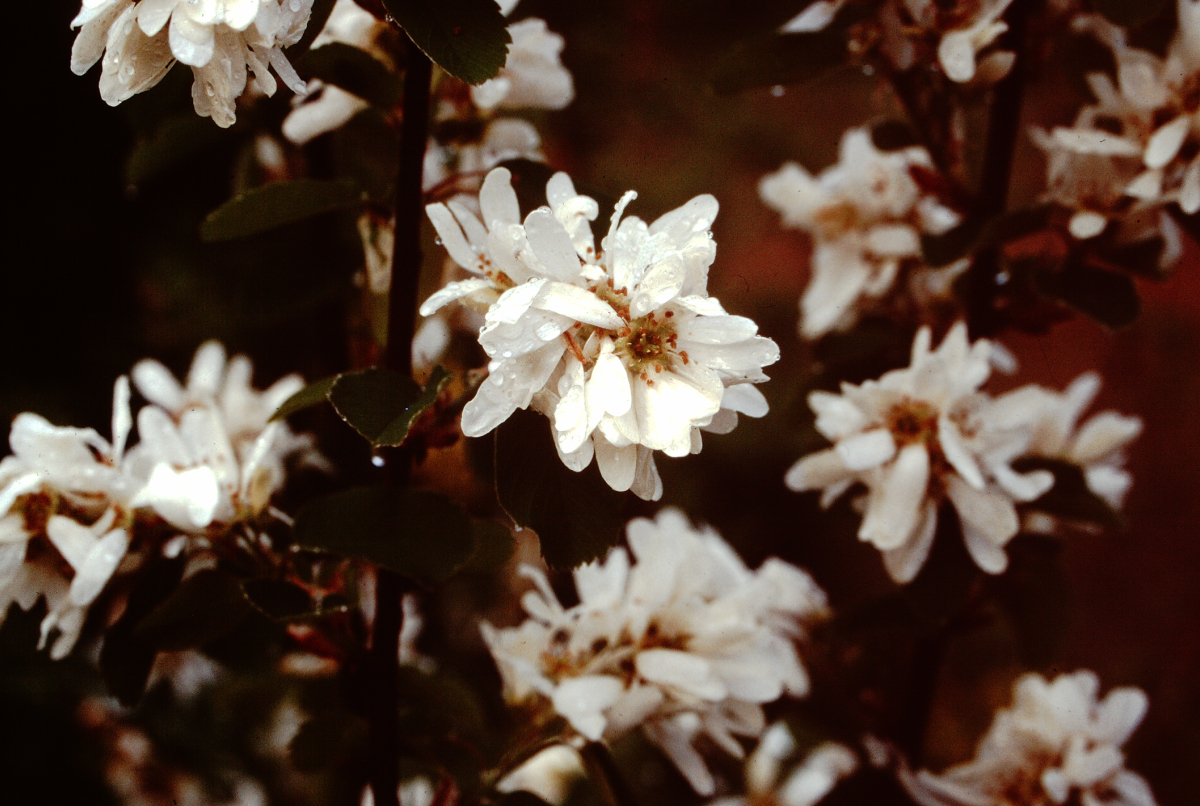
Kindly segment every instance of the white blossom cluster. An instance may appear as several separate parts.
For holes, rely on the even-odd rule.
[[[428,299],[419,309],[426,317],[455,299],[487,311],[479,339],[489,357],[489,375],[464,410],[461,427],[468,436],[480,436],[494,429],[516,410],[531,405],[552,419],[556,447],[565,465],[579,472],[595,458],[608,485],[655,501],[663,491],[651,451],[678,457],[701,450],[700,428],[724,434],[736,425],[736,412],[759,417],[767,412],[766,399],[751,385],[768,379],[761,369],[779,359],[777,344],[757,334],[757,325],[747,318],[730,315],[707,292],[707,276],[717,248],[709,231],[719,206],[713,196],[701,195],[650,224],[622,214],[636,194],[630,191],[617,203],[607,235],[596,249],[590,224],[598,215],[598,203],[577,193],[568,175],[558,172],[547,184],[548,205],[531,212],[522,222],[509,171],[498,167],[486,177],[479,196],[483,222],[460,203],[428,205],[427,212],[452,259],[475,277],[451,284]]]
[[[235,102],[246,88],[249,69],[259,90],[273,96],[277,86],[272,69],[293,92],[303,93],[306,87],[282,50],[301,39],[308,22],[313,0],[85,0],[71,26],[79,29],[72,52],[71,68],[78,76],[101,60],[100,97],[114,106],[156,85],[176,61],[191,67],[194,75],[192,94],[195,111],[225,128],[235,123]]]
[[[1113,688],[1103,700],[1098,700],[1099,681],[1094,673],[1083,670],[1059,676],[1052,681],[1032,672],[1015,683],[1013,705],[997,713],[991,727],[981,741],[974,759],[935,775],[927,770],[901,775],[907,789],[921,806],[1053,806],[1076,802],[1088,806],[1155,806],[1155,798],[1144,778],[1124,768],[1124,756],[1120,749],[1141,721],[1147,708],[1147,698],[1139,688]]]
[[[562,607],[541,571],[526,569],[537,586],[521,600],[531,617],[516,628],[498,629],[484,623],[483,634],[504,678],[507,698],[517,701],[540,697],[587,740],[611,739],[637,727],[662,749],[700,794],[713,794],[714,779],[692,742],[703,734],[733,756],[740,758],[744,751],[735,736],[759,736],[766,728],[762,706],[786,693],[799,697],[808,691],[808,681],[793,640],[803,635],[804,623],[825,613],[825,595],[806,573],[774,558],[753,573],[714,531],[693,529],[680,511],[663,510],[654,521],[639,519],[628,524],[629,551],[616,547],[604,561],[582,565],[573,572],[580,602],[571,608]]]
[[[914,181],[910,168],[933,170],[933,162],[924,147],[914,146],[894,151],[879,151],[866,128],[851,128],[842,137],[838,162],[815,177],[792,161],[760,181],[759,192],[763,200],[782,215],[784,225],[804,229],[813,238],[812,277],[800,303],[801,312],[800,331],[803,338],[814,339],[834,330],[844,330],[853,325],[866,305],[889,296],[904,268],[908,270],[909,292],[918,302],[948,294],[950,282],[967,266],[963,261],[937,270],[922,263],[921,235],[941,235],[959,223],[960,215]]]
[[[1140,432],[1140,420],[1105,411],[1076,431],[1073,426],[1099,384],[1094,374],[1080,377],[1063,396],[1032,385],[993,398],[980,390],[995,363],[1011,364],[1011,357],[984,338],[970,344],[964,323],[955,324],[935,351],[928,327],[920,328],[914,341],[910,365],[859,385],[843,383],[840,395],[817,390],[808,396],[818,431],[835,445],[801,459],[787,472],[786,483],[794,490],[822,490],[822,505],[828,505],[856,484],[867,486],[859,538],[880,548],[889,575],[902,584],[912,580],[926,560],[934,539],[940,503],[947,499],[958,513],[966,546],[977,565],[987,573],[998,574],[1008,566],[1004,546],[1020,529],[1016,504],[1035,501],[1054,485],[1054,476],[1044,469],[1020,473],[1011,466],[1016,459],[1033,456],[1066,460],[1080,465],[1093,492],[1118,504],[1130,482],[1121,465],[1123,448]]]
[[[529,18],[508,25],[511,40],[505,65],[498,75],[468,91],[474,113],[487,115],[498,109],[562,109],[574,99],[573,78],[561,63],[562,37],[548,30],[543,19]],[[519,157],[539,158],[540,139],[530,123],[519,118],[502,118],[489,121],[481,142],[465,147],[450,148],[431,139],[426,159],[425,186],[429,188],[448,177],[450,163],[459,172],[487,170],[501,160]],[[347,91],[315,79],[309,82],[307,94],[283,122],[283,133],[290,141],[300,144],[340,127],[369,105],[366,101]],[[324,28],[313,42],[314,49],[335,42],[351,45],[364,51],[394,70],[396,66],[387,43],[392,29],[352,0],[338,0]],[[442,120],[460,114],[459,105],[449,98],[438,98],[434,115]],[[497,2],[506,15],[516,3]]]
[[[1069,229],[1074,238],[1085,239],[1097,236],[1115,220],[1123,240],[1136,240],[1161,230],[1170,243],[1178,240],[1173,222],[1165,215],[1164,206],[1174,203],[1189,216],[1200,211],[1200,0],[1178,0],[1178,30],[1164,58],[1127,44],[1124,31],[1096,15],[1083,15],[1074,22],[1078,30],[1091,33],[1111,49],[1116,63],[1116,83],[1105,73],[1090,73],[1087,79],[1097,101],[1081,109],[1071,127],[1057,127],[1049,132],[1034,129],[1034,138],[1047,155],[1047,198],[1072,210]],[[1163,261],[1166,266],[1179,256],[1177,245]]]
[[[199,348],[184,386],[156,361],[143,361],[132,370],[133,385],[150,402],[136,414],[138,444],[127,446],[133,423],[130,379],[122,375],[115,384],[110,444],[93,429],[54,426],[37,414],[24,413],[15,418],[9,439],[13,454],[0,461],[0,587],[0,619],[12,602],[27,610],[43,595],[50,611],[42,623],[42,644],[58,629],[50,654],[57,659],[68,654],[76,641],[88,609],[123,563],[137,564],[129,553],[141,526],[154,521],[164,522],[184,535],[203,538],[260,516],[284,481],[284,462],[291,457],[320,463],[309,437],[294,435],[283,422],[267,423],[276,408],[304,385],[299,376],[288,376],[261,393],[250,386],[251,365],[243,355],[227,361],[223,347],[213,341]]]
[[[840,780],[852,774],[858,768],[858,759],[850,749],[839,743],[827,741],[814,748],[785,775],[781,775],[788,760],[797,750],[796,741],[784,723],[775,723],[763,734],[757,747],[745,761],[745,794],[712,801],[708,806],[813,806],[824,798]]]
[[[897,71],[907,71],[919,65],[940,69],[952,82],[961,83],[973,82],[988,85],[1000,81],[1011,69],[1016,57],[1012,52],[991,48],[996,39],[1009,28],[1001,18],[1013,0],[956,0],[949,2],[934,0],[886,0],[880,6],[863,42],[877,41],[878,48]],[[818,0],[782,27],[783,33],[816,31],[827,27],[847,0]]]

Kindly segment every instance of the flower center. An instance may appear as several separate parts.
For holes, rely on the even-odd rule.
[[[891,432],[898,448],[919,442],[932,446],[938,431],[938,411],[926,401],[906,399],[890,408],[885,415],[885,425]]]
[[[654,311],[639,319],[630,321],[628,325],[617,332],[613,350],[630,371],[653,386],[652,374],[657,374],[670,367],[673,355],[677,349],[677,334],[673,321],[674,311],[667,311],[660,317]],[[687,351],[679,351],[679,358],[688,363]]]

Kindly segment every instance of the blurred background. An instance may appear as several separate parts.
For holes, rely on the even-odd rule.
[[[227,132],[202,119],[175,136],[189,138],[186,154],[162,166],[129,162],[136,145],[153,137],[165,109],[188,110],[190,76],[177,67],[158,88],[112,110],[99,99],[96,70],[77,78],[68,68],[77,0],[16,4],[9,59],[9,243],[0,402],[5,424],[20,411],[35,410],[56,423],[94,427],[107,436],[113,380],[142,357],[153,356],[182,373],[196,346],[211,337],[253,357],[260,385],[293,370],[314,379],[345,368],[355,336],[359,250],[352,220],[329,216],[251,242],[199,243],[198,223],[237,189],[264,179],[253,159],[256,133],[272,131],[288,108],[286,96],[260,104]],[[576,101],[563,111],[535,115],[551,167],[568,171],[581,189],[611,200],[630,188],[640,195],[629,211],[649,221],[700,193],[715,194],[722,208],[713,230],[719,248],[709,287],[730,312],[751,316],[784,355],[764,389],[773,410],[724,437],[708,437],[702,455],[661,462],[667,502],[683,506],[694,519],[714,524],[754,564],[773,553],[806,567],[829,591],[835,608],[854,606],[890,588],[876,551],[854,540],[854,518],[846,507],[821,514],[812,499],[786,491],[782,472],[811,445],[805,394],[811,389],[815,355],[796,335],[797,301],[807,281],[805,237],[780,227],[776,215],[757,199],[757,180],[792,159],[815,172],[832,163],[844,128],[900,113],[872,76],[850,70],[809,86],[717,96],[706,83],[716,61],[733,43],[794,10],[778,0],[747,5],[731,0],[598,0],[586,4],[523,0],[514,16],[538,15],[567,40],[562,60],[575,76]],[[1105,383],[1092,411],[1108,408],[1142,417],[1146,428],[1129,453],[1134,485],[1126,503],[1127,529],[1052,543],[1019,537],[1013,547],[1014,573],[1045,566],[1021,558],[1053,556],[1055,573],[1041,580],[1062,596],[1030,604],[1030,622],[1053,633],[1052,649],[1027,656],[1020,643],[985,629],[958,642],[938,684],[936,729],[927,738],[929,759],[944,764],[968,758],[994,707],[1007,703],[1013,677],[1032,662],[1045,673],[1093,668],[1104,686],[1137,685],[1150,695],[1150,713],[1127,747],[1130,767],[1146,775],[1162,804],[1188,802],[1200,753],[1200,295],[1200,249],[1191,241],[1175,274],[1161,282],[1140,281],[1142,316],[1118,334],[1078,316],[1040,333],[1004,332],[999,337],[1020,359],[1020,373],[989,388],[1037,382],[1060,390],[1084,370],[1097,370]],[[29,719],[3,719],[8,764],[34,782],[95,752],[96,735],[78,730],[70,699],[94,683],[72,661],[56,666],[8,638],[0,642],[0,694],[14,702],[15,678],[44,681],[38,699],[16,702]],[[1069,121],[1085,98],[1064,64],[1053,61],[1030,85],[1025,119],[1046,126]],[[1015,202],[1032,201],[1043,169],[1038,151],[1022,136],[1014,176]],[[289,165],[320,172],[322,144],[290,156]],[[77,775],[75,797],[91,793],[94,772]]]

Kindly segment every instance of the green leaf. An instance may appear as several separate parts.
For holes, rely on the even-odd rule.
[[[499,503],[518,526],[535,530],[540,538],[542,553],[548,564],[556,568],[571,568],[602,556],[621,539],[624,523],[622,513],[625,495],[611,489],[602,479],[594,463],[580,473],[575,473],[563,465],[553,444],[548,419],[531,411],[517,411],[495,430],[495,482]]]
[[[230,139],[229,130],[213,126],[211,121],[198,117],[190,108],[186,113],[175,115],[163,120],[148,137],[140,137],[131,152],[125,166],[125,180],[127,184],[136,188],[166,171]]]
[[[386,487],[368,487],[348,489],[307,503],[297,512],[294,528],[297,544],[306,548],[364,559],[421,582],[436,582],[446,579],[467,561],[474,546],[467,514],[443,495],[427,491]]]
[[[201,236],[204,241],[220,241],[244,237],[326,213],[356,208],[362,204],[362,192],[354,185],[345,182],[310,179],[297,179],[258,187],[236,196],[208,215],[201,226]]]
[[[1044,274],[1039,277],[1039,285],[1042,292],[1114,330],[1129,326],[1137,317],[1140,310],[1140,302],[1136,288],[1131,278],[1124,275],[1082,264],[1079,259],[1070,259],[1060,271]]]
[[[305,31],[301,39],[295,44],[286,49],[287,57],[293,61],[307,53],[313,42],[325,26],[337,0],[314,0]]]
[[[1069,462],[1037,457],[1017,459],[1012,465],[1017,472],[1026,473],[1035,470],[1045,470],[1054,474],[1054,485],[1044,495],[1027,505],[1030,508],[1073,521],[1082,521],[1095,524],[1108,529],[1122,529],[1125,525],[1124,518],[1102,498],[1091,491],[1081,468]]]
[[[175,590],[140,622],[134,630],[135,634],[164,650],[178,650],[200,646],[228,632],[250,613],[252,607],[243,594],[239,581],[228,573],[215,569],[204,569],[183,580]]]
[[[507,47],[511,42],[505,19],[494,0],[382,0],[386,9],[412,40],[430,59],[448,73],[470,84],[479,84],[495,76],[506,63]]]
[[[517,546],[513,534],[509,528],[495,522],[476,518],[471,518],[471,531],[475,549],[469,561],[462,569],[467,572],[488,573],[498,570],[510,559]]]
[[[313,615],[316,609],[310,595],[298,585],[281,580],[259,578],[244,580],[241,585],[242,593],[250,604],[269,618],[279,621],[287,621]]]
[[[329,399],[340,416],[376,447],[396,446],[404,441],[414,420],[433,404],[441,390],[450,379],[450,374],[439,365],[433,372],[423,390],[410,378],[394,371],[377,367],[338,376],[329,393]]]
[[[781,34],[773,32],[744,41],[725,52],[718,60],[711,74],[710,82],[718,94],[731,94],[754,88],[809,83],[849,63],[847,36],[850,27],[872,13],[875,3],[845,3],[826,29],[814,32]]]
[[[271,417],[269,421],[281,420],[296,412],[324,402],[328,399],[330,391],[339,376],[333,376],[310,383],[283,402]]]
[[[1145,23],[1159,15],[1167,3],[1167,0],[1093,0],[1093,5],[1096,11],[1115,24],[1127,28],[1135,28]]]
[[[403,81],[383,63],[365,51],[344,43],[333,42],[310,51],[296,63],[297,71],[305,78],[315,78],[344,90],[383,110],[390,110],[400,102],[403,92]]]

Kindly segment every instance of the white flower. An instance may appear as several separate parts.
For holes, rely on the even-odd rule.
[[[921,234],[942,234],[960,222],[959,215],[925,192],[916,184],[909,170],[915,166],[931,170],[934,166],[925,148],[911,147],[889,153],[877,150],[866,127],[846,130],[840,146],[839,162],[815,177],[794,162],[763,178],[758,188],[763,201],[781,213],[784,225],[804,229],[813,237],[812,278],[801,301],[801,334],[809,339],[852,326],[868,300],[882,298],[893,288],[903,265],[930,271],[922,265]]]
[[[195,111],[226,128],[235,121],[235,101],[246,88],[248,68],[262,92],[271,96],[277,87],[272,68],[294,92],[303,93],[306,88],[282,50],[302,38],[313,0],[139,0],[85,0],[71,27],[81,28],[72,51],[71,69],[80,76],[103,57],[100,85],[102,99],[114,106],[157,83],[176,60],[191,67],[194,75],[192,93]]]
[[[295,106],[282,123],[282,133],[290,142],[303,145],[321,134],[338,129],[370,104],[342,88],[313,79],[295,101]],[[312,42],[313,50],[334,42],[351,45],[364,51],[389,67],[394,67],[387,49],[381,46],[380,41],[389,34],[389,26],[352,0],[337,0],[323,29]]]
[[[700,450],[699,427],[725,432],[734,427],[737,412],[759,417],[766,413],[766,400],[748,384],[767,380],[761,368],[779,359],[775,342],[757,335],[757,326],[747,318],[729,315],[706,292],[708,270],[716,249],[708,229],[718,212],[716,199],[702,195],[649,224],[621,214],[636,194],[629,192],[618,202],[600,252],[595,249],[590,223],[599,212],[595,200],[577,194],[567,174],[556,174],[547,185],[548,206],[534,211],[520,223],[516,197],[502,168],[488,175],[479,199],[486,228],[462,205],[431,205],[427,210],[454,261],[481,277],[449,285],[421,305],[426,316],[455,298],[489,306],[479,339],[490,358],[489,375],[464,411],[462,425],[467,436],[481,436],[530,403],[552,419],[556,445],[565,464],[580,471],[596,457],[603,477],[615,490],[631,489],[642,498],[657,499],[662,490],[650,451],[682,456]]]
[[[471,88],[471,98],[476,106],[485,111],[497,108],[531,108],[562,109],[574,99],[572,75],[561,63],[560,56],[565,42],[561,36],[549,31],[544,20],[537,18],[529,18],[509,25],[507,29],[511,38],[505,65],[496,77]]]
[[[582,565],[573,572],[581,603],[564,610],[540,570],[525,570],[538,586],[521,600],[531,618],[518,627],[502,630],[483,624],[484,637],[499,666],[509,700],[541,698],[587,740],[610,739],[637,727],[662,748],[700,794],[712,794],[713,779],[692,740],[704,733],[728,753],[740,758],[743,750],[734,735],[759,736],[765,727],[761,705],[787,693],[801,697],[809,683],[792,641],[803,633],[802,623],[825,612],[825,595],[805,573],[779,560],[770,560],[752,573],[712,529],[694,530],[680,511],[663,510],[654,521],[635,519],[628,526],[630,552],[616,547],[604,562]]]
[[[1014,404],[994,411],[989,398],[978,390],[990,374],[995,349],[986,339],[968,343],[965,325],[960,322],[952,328],[936,351],[932,350],[930,329],[922,327],[914,341],[911,364],[859,385],[843,383],[840,395],[819,391],[809,395],[809,404],[817,414],[816,427],[835,446],[800,459],[787,473],[786,482],[794,491],[823,489],[822,503],[828,505],[858,481],[868,488],[859,537],[881,549],[886,569],[896,582],[912,581],[928,555],[936,528],[939,502],[947,498],[957,510],[967,548],[976,563],[988,573],[1001,573],[1008,562],[1002,547],[1019,531],[1015,502],[1038,499],[1054,482],[1046,470],[1020,474],[1011,469],[1010,462],[1027,452],[1038,410]]]
[[[1127,45],[1125,32],[1097,15],[1082,15],[1075,21],[1075,29],[1092,34],[1112,50],[1116,63],[1116,83],[1105,73],[1089,73],[1088,80],[1097,102],[1081,109],[1072,127],[1058,127],[1049,135],[1035,131],[1035,140],[1048,155],[1048,198],[1075,211],[1069,230],[1077,238],[1094,237],[1113,219],[1140,222],[1123,240],[1137,240],[1157,233],[1159,227],[1174,229],[1158,211],[1165,205],[1176,202],[1186,214],[1200,213],[1200,108],[1196,99],[1200,81],[1200,0],[1178,0],[1179,28],[1164,57]]]
[[[1124,768],[1124,756],[1119,749],[1143,718],[1148,703],[1145,694],[1138,688],[1116,688],[1098,702],[1099,681],[1090,670],[1060,675],[1051,682],[1032,672],[1015,682],[1013,706],[998,712],[993,723],[981,741],[974,759],[936,775],[925,770],[901,775],[907,790],[923,806],[1048,806],[1073,802],[1091,806],[1155,806],[1155,799],[1144,778]]]
[[[12,602],[27,610],[33,606],[39,596],[45,596],[49,612],[42,621],[40,647],[46,644],[52,629],[59,630],[50,652],[55,660],[66,656],[75,644],[88,609],[120,565],[130,544],[128,528],[138,484],[126,468],[125,445],[131,427],[129,379],[122,377],[115,383],[111,445],[92,429],[55,427],[36,414],[24,413],[15,418],[9,440],[14,454],[0,461],[0,621]]]
[[[815,748],[780,781],[780,775],[785,761],[797,751],[796,743],[785,723],[774,723],[762,736],[758,746],[748,758],[745,765],[746,793],[742,796],[723,798],[712,802],[708,806],[813,806],[825,797],[841,779],[857,770],[858,760],[850,748],[835,742],[825,742]]]
[[[1002,395],[995,402],[993,410],[999,414],[1001,408],[1038,413],[1031,423],[1031,437],[1026,450],[1027,455],[1062,460],[1079,466],[1089,489],[1115,509],[1119,509],[1132,482],[1132,477],[1124,468],[1124,450],[1142,431],[1140,418],[1121,415],[1113,411],[1106,411],[1096,414],[1081,425],[1077,424],[1082,413],[1091,403],[1100,387],[1100,378],[1095,372],[1089,372],[1077,377],[1062,394],[1036,385],[1029,385]]]
[[[976,76],[976,55],[1008,29],[1008,25],[999,19],[1013,0],[987,0],[981,4],[973,17],[965,24],[943,34],[938,47],[938,59],[946,75],[953,81],[960,83],[968,82]]]
[[[183,387],[162,364],[148,359],[137,364],[132,373],[135,386],[152,403],[138,413],[139,444],[129,451],[128,466],[146,484],[133,503],[150,507],[179,530],[202,533],[213,523],[226,525],[260,515],[285,479],[285,461],[291,457],[316,464],[322,463],[309,437],[295,435],[284,422],[267,422],[277,408],[304,385],[302,379],[294,375],[283,378],[261,393],[250,386],[251,364],[244,355],[227,361],[223,346],[211,341],[199,347]]]
[[[557,744],[540,751],[500,780],[496,787],[498,792],[505,793],[520,791],[531,792],[549,804],[561,804],[566,801],[574,784],[586,774],[581,757],[575,749],[564,744]]]

